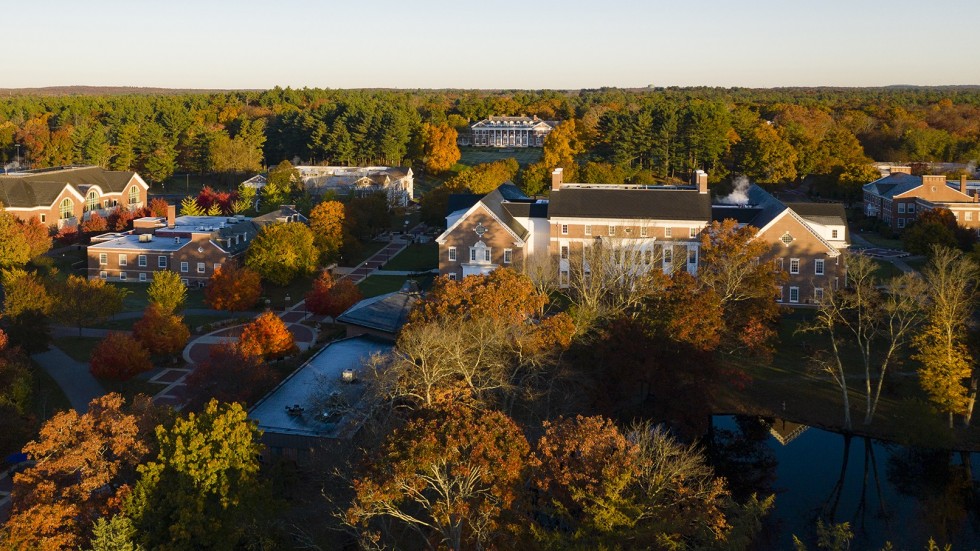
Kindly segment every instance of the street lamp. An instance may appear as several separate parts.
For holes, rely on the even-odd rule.
[[[289,294],[286,294],[285,297],[284,311],[288,310],[288,307],[291,300],[291,298]]]

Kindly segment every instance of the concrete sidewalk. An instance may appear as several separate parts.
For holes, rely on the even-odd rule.
[[[74,409],[80,413],[86,413],[88,404],[91,400],[107,393],[105,389],[89,371],[89,365],[78,362],[56,347],[52,346],[48,351],[35,354],[31,357],[55,380],[66,396]]]

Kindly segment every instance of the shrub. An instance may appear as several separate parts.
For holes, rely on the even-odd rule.
[[[234,263],[226,263],[214,272],[204,292],[206,305],[216,310],[240,311],[247,310],[255,306],[262,292],[260,275],[249,268],[239,267]]]
[[[153,368],[149,351],[136,339],[123,333],[111,332],[93,350],[90,362],[90,372],[97,377],[124,381],[140,373],[148,371]]]

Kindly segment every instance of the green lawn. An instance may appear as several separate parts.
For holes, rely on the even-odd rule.
[[[886,281],[895,277],[900,276],[903,272],[891,263],[880,259],[874,259],[874,261],[878,266],[875,272],[875,277],[880,281]]]
[[[365,298],[398,291],[409,277],[403,276],[395,276],[373,275],[367,278],[357,285]],[[419,284],[422,289],[426,289],[430,287],[435,277],[430,275],[419,278],[414,278]]]
[[[522,167],[535,163],[541,159],[543,150],[540,148],[486,148],[460,147],[461,157],[459,164],[473,166],[478,164],[487,163],[502,159],[515,158]]]
[[[858,235],[878,247],[896,249],[903,249],[903,245],[901,239],[892,239],[883,237],[877,233],[869,232],[865,232]]]
[[[921,272],[921,271],[925,266],[928,262],[927,258],[923,256],[914,256],[912,257],[908,257],[903,260],[905,263],[914,269]]]
[[[414,271],[418,272],[427,271],[438,267],[438,244],[433,241],[425,244],[411,244],[404,250],[385,264],[384,269],[395,271]]]
[[[54,340],[52,344],[77,361],[85,363],[88,363],[92,352],[101,339],[95,338],[71,336],[72,337],[64,337]]]
[[[142,311],[148,306],[148,299],[147,294],[149,283],[124,283],[112,282],[108,284],[126,289],[130,293],[124,298],[123,311]],[[194,288],[188,288],[187,297],[184,308],[189,309],[209,308],[204,302],[204,294],[202,289]]]
[[[307,277],[305,278],[297,278],[291,283],[283,287],[276,286],[268,283],[263,283],[263,295],[260,301],[260,308],[265,308],[264,303],[265,299],[269,299],[272,310],[282,310],[287,303],[286,297],[289,297],[288,305],[291,306],[304,299],[306,294],[312,288],[312,284],[314,277]]]

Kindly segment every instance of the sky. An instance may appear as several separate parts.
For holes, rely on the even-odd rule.
[[[563,89],[662,86],[721,86],[726,87],[931,85],[980,84],[980,43],[975,30],[980,14],[979,0],[588,0],[344,0],[232,0],[0,0],[0,34],[5,51],[0,60],[0,88],[86,85],[216,89],[264,89],[274,87]]]

